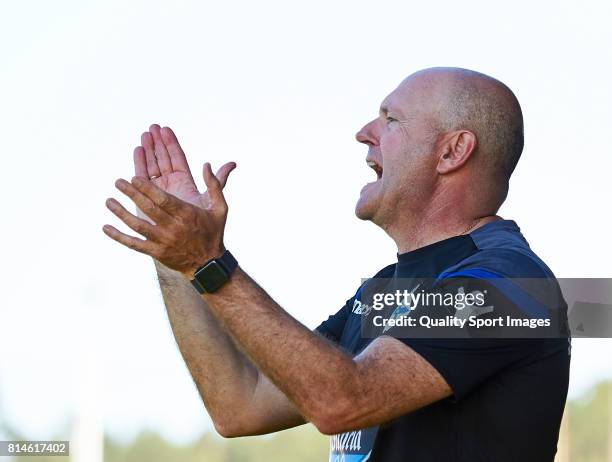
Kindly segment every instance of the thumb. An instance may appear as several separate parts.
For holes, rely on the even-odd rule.
[[[230,174],[237,166],[235,162],[228,162],[218,169],[216,176],[219,181],[222,190],[225,186],[228,178]]]
[[[210,163],[206,162],[203,167],[203,175],[204,181],[206,185],[209,197],[213,204],[223,203],[225,202],[222,191],[223,187],[221,183],[217,177],[213,174],[212,169]],[[226,179],[227,181],[227,174]]]

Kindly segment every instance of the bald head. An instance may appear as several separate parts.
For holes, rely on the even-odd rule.
[[[367,161],[377,173],[378,180],[369,184],[363,189],[356,207],[357,216],[374,222],[391,234],[403,235],[411,228],[429,226],[437,220],[440,226],[455,230],[476,217],[495,215],[507,195],[510,177],[520,157],[523,147],[523,123],[520,105],[511,90],[496,79],[474,71],[457,68],[432,68],[420,71],[408,77],[382,101],[378,117],[363,126],[356,136],[358,141],[368,145]]]
[[[503,181],[507,183],[521,155],[524,141],[522,112],[517,99],[511,90],[501,82],[489,76],[475,71],[458,68],[431,68],[416,72],[402,82],[409,90],[418,92],[423,105],[423,110],[428,113],[436,133],[458,130],[469,130],[476,135],[477,145],[473,158],[480,168],[486,169],[496,181]]]

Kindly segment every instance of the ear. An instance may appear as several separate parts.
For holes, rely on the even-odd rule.
[[[464,165],[475,151],[477,146],[477,140],[476,136],[473,132],[466,130],[461,130],[450,133],[442,145],[442,149],[437,168],[437,172],[441,174],[446,174],[457,170]]]

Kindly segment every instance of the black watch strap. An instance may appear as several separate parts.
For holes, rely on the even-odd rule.
[[[191,281],[192,285],[197,289],[200,294],[214,292],[224,285],[238,266],[238,262],[227,249],[221,257],[210,260],[203,265],[195,272],[194,277]]]

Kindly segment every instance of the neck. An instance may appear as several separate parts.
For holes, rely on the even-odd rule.
[[[475,200],[475,192],[471,191],[467,182],[472,181],[468,175],[461,178],[455,178],[453,183],[437,183],[428,197],[421,201],[419,208],[414,207],[414,201],[401,207],[403,212],[392,215],[386,225],[381,226],[395,242],[400,254],[407,252],[456,236],[469,233],[488,223],[503,219],[496,214],[504,198],[497,194],[495,189],[491,189],[478,194],[479,199]]]
[[[488,223],[503,219],[496,214],[476,214],[461,217],[449,215],[427,214],[426,215],[395,232],[389,232],[389,234],[395,241],[400,254],[414,250],[451,237],[469,233]]]

